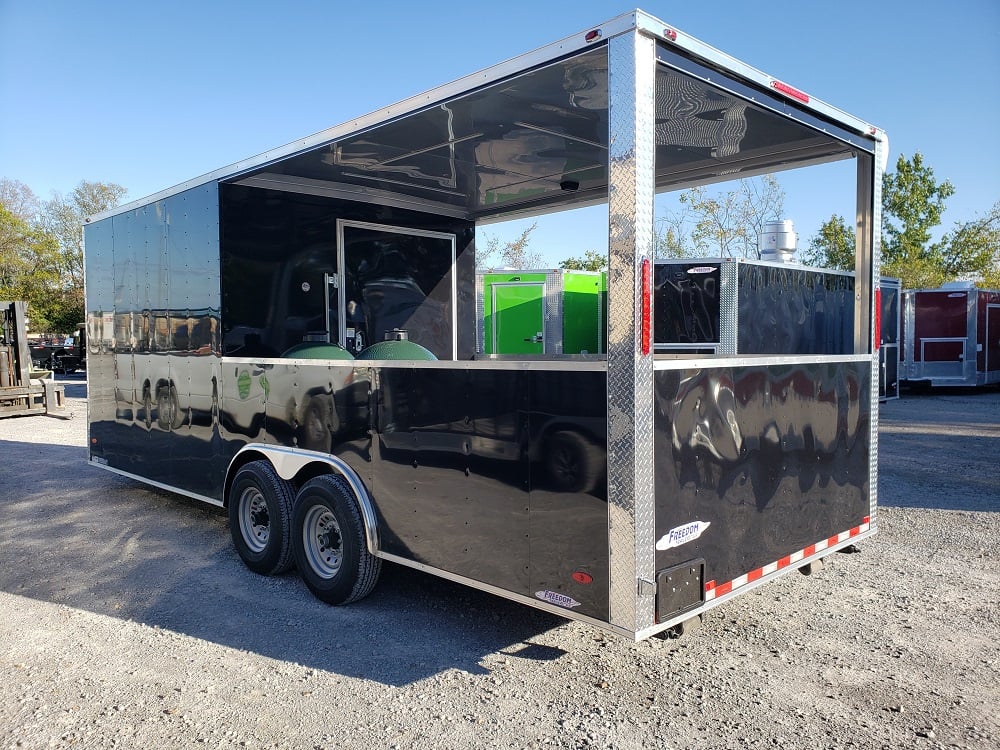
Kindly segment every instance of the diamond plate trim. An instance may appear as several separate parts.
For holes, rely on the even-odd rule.
[[[636,632],[655,623],[655,597],[639,590],[639,580],[655,580],[654,528],[652,356],[642,356],[639,338],[640,302],[639,270],[643,256],[653,260],[653,206],[655,183],[655,41],[637,31],[612,38],[609,43],[609,175],[608,456],[610,584],[610,624]]]
[[[736,261],[727,261],[723,260],[720,267],[720,341],[718,353],[726,355],[736,355],[738,351],[738,313],[739,273],[740,263]]]
[[[476,304],[476,315],[477,325],[476,334],[477,338],[476,343],[476,353],[483,353],[486,351],[485,346],[485,284],[483,272],[477,272],[475,284]]]
[[[872,334],[872,347],[871,406],[869,487],[870,507],[869,515],[873,527],[877,525],[878,477],[879,384],[880,368],[880,360],[874,339],[875,326],[871,324]],[[872,280],[881,280],[881,201],[883,174],[888,157],[887,144],[883,139],[876,137],[872,171],[872,209],[871,228],[872,233],[871,246]],[[870,302],[874,314],[875,308],[874,282]]]
[[[564,333],[565,325],[563,305],[564,291],[564,282],[563,273],[559,271],[548,271],[546,275],[544,298],[544,352],[548,354],[564,354]]]

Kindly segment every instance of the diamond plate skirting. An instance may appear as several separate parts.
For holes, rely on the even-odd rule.
[[[881,241],[880,237],[882,180],[887,157],[887,144],[880,138],[875,140],[875,150],[872,162],[872,180],[871,223],[873,240],[871,250],[872,276],[873,284],[881,278]],[[870,517],[872,526],[877,526],[878,474],[879,387],[880,361],[874,338],[874,326],[871,326],[873,331],[872,356],[871,419],[869,488],[870,506]],[[875,314],[874,288],[871,297],[872,310]]]
[[[612,38],[609,43],[609,184],[608,455],[610,584],[610,623],[634,632],[654,624],[654,549],[652,356],[642,356],[639,339],[640,299],[639,270],[643,256],[653,261],[653,241],[655,170],[655,41],[636,32]]]
[[[736,355],[738,351],[739,332],[738,328],[739,266],[738,262],[727,262],[723,261],[720,268],[720,307],[719,354]]]
[[[563,273],[559,271],[551,271],[546,274],[544,312],[544,353],[560,354],[564,353],[564,316],[563,305],[564,283]]]

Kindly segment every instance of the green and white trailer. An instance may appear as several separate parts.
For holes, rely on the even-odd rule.
[[[477,273],[477,296],[479,351],[488,354],[602,354],[606,352],[605,322],[607,317],[607,275],[602,272],[557,269],[553,270],[506,270]]]

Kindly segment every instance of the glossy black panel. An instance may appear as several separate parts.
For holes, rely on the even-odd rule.
[[[301,180],[313,188],[320,184],[355,185],[443,205],[473,214],[501,212],[509,207],[563,201],[568,193],[560,185],[569,178],[579,185],[573,196],[607,193],[608,68],[606,47],[599,45],[566,58],[525,71],[489,86],[461,92],[446,102],[429,102],[425,109],[390,120],[265,167],[254,173],[291,181]]]
[[[208,183],[101,221],[86,228],[88,295],[88,371],[91,429],[91,456],[112,466],[187,491],[214,497],[221,491],[225,452],[218,426],[220,369],[218,191],[216,183]]]
[[[523,374],[508,371],[482,372],[396,368],[379,370],[375,421],[377,432],[371,490],[385,525],[382,540],[385,551],[524,594],[528,588],[529,468],[526,437],[527,391]]]
[[[302,341],[306,334],[327,331],[325,274],[337,274],[337,219],[455,234],[457,258],[458,358],[470,358],[475,350],[474,228],[470,223],[392,207],[234,185],[222,185],[222,233],[223,347],[226,354],[243,357],[277,357]],[[451,258],[450,249],[443,264],[429,264],[421,253],[405,253],[392,255],[403,267],[391,269],[401,280],[416,279],[417,288],[437,299],[440,285],[451,291]],[[347,286],[365,311],[363,289],[381,280],[383,293],[386,288],[386,258],[361,257],[349,252]],[[397,290],[401,296],[408,291],[401,287]],[[402,243],[407,235],[395,235]]]
[[[725,157],[741,153],[766,155],[797,142],[800,153],[818,146],[822,153],[846,153],[844,143],[870,152],[872,143],[856,133],[829,121],[766,89],[736,80],[723,71],[685,57],[661,42],[656,52],[659,65],[657,71],[657,144],[670,146],[677,150],[690,147],[691,152],[724,161]],[[776,160],[775,165],[787,164],[787,160]],[[842,142],[838,144],[831,136]]]
[[[881,287],[881,320],[880,328],[882,344],[899,344],[900,312],[900,286],[883,285]]]
[[[375,423],[378,433],[373,452],[371,487],[383,524],[382,542],[389,552],[529,596],[548,591],[566,596],[577,603],[572,610],[606,619],[608,580],[607,510],[604,473],[606,459],[604,446],[606,377],[603,373],[473,369],[414,369],[402,367],[379,369]]]
[[[737,298],[738,314],[738,351],[742,354],[849,354],[854,352],[854,280],[853,275],[791,265],[774,265],[745,262],[739,264]]]
[[[94,422],[95,455],[117,468],[184,490],[221,500],[225,468],[242,445],[255,442],[290,446],[340,456],[365,481],[377,509],[382,550],[524,595],[556,594],[574,601],[573,611],[604,619],[608,616],[608,560],[606,472],[606,376],[604,372],[446,367],[365,367],[362,362],[221,361],[215,368],[190,369],[188,377],[212,389],[212,396],[199,410],[155,384],[177,371],[171,361],[216,362],[146,353],[143,368],[154,374],[154,387],[128,409],[120,401],[117,418]]]
[[[111,396],[113,387],[115,363],[112,347],[114,340],[113,326],[115,305],[114,257],[112,219],[105,220],[84,226],[86,277],[87,365],[88,388],[88,414],[91,421],[113,418],[114,402]]]
[[[430,236],[418,233],[393,231],[384,227],[347,225],[343,227],[345,288],[341,292],[345,295],[349,326],[355,338],[353,350],[361,350],[365,344],[374,344],[385,340],[388,332],[394,329],[406,330],[409,340],[429,349],[438,359],[452,359],[454,355],[455,304],[453,298],[453,257],[455,250],[452,236]]]
[[[870,364],[862,362],[655,372],[656,539],[661,541],[672,530],[698,521],[709,524],[699,538],[655,552],[657,570],[702,557],[707,563],[706,578],[722,584],[840,532],[860,525],[869,512],[870,406]]]
[[[899,397],[900,336],[900,327],[901,319],[900,312],[901,292],[899,280],[885,277],[881,281],[880,289],[881,303],[879,332],[880,330],[880,347],[879,351],[880,363],[879,397],[883,399]]]
[[[664,262],[655,263],[654,280],[654,341],[659,344],[690,344],[719,343],[720,307],[720,263]]]
[[[581,603],[572,610],[604,620],[609,619],[609,557],[607,487],[607,376],[606,372],[540,371],[527,372],[530,398],[529,425],[530,485],[530,595],[537,596],[539,591],[552,591]]]

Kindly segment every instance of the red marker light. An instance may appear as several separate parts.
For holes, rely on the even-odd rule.
[[[593,577],[589,574],[583,571],[579,570],[572,574],[573,580],[581,584],[589,584],[593,582]]]
[[[874,321],[875,325],[874,342],[874,347],[876,352],[880,349],[881,339],[881,317],[882,313],[881,294],[881,290],[878,286],[875,290],[875,310]]]
[[[585,42],[590,43],[595,41],[601,38],[602,34],[600,29],[595,29],[588,32],[585,36]]]
[[[782,93],[791,98],[801,101],[805,103],[809,103],[810,99],[809,95],[789,85],[776,80],[772,80],[770,85],[774,89]]]
[[[665,28],[663,32],[663,37],[672,42],[676,41],[677,37],[677,32],[674,30],[669,28]]]
[[[643,356],[649,356],[651,348],[651,264],[649,258],[643,257],[641,267],[641,317],[640,328],[641,350]]]

